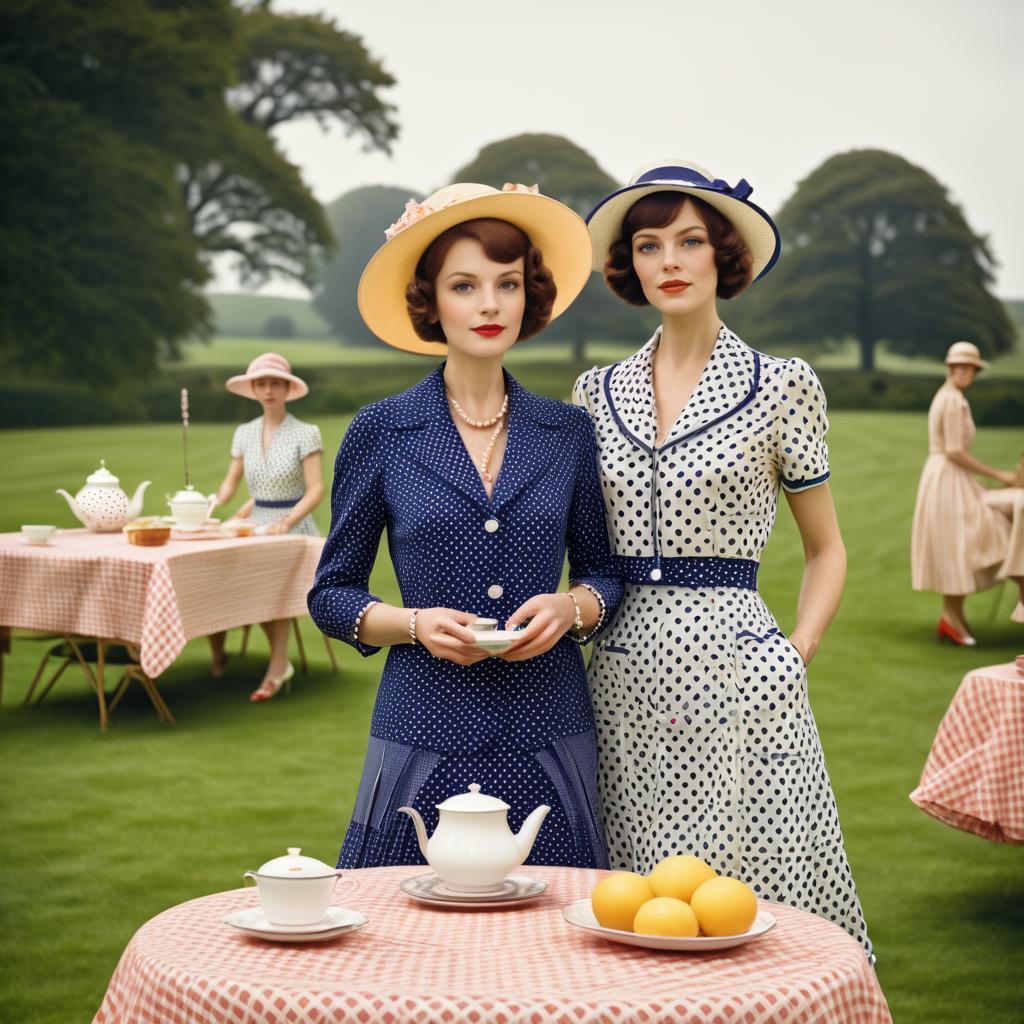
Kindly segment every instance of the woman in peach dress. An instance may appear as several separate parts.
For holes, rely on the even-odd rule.
[[[987,366],[976,346],[966,341],[951,345],[945,360],[949,369],[947,380],[934,397],[929,412],[929,454],[920,479],[912,531],[912,588],[934,591],[944,596],[937,636],[965,646],[977,645],[964,616],[965,596],[988,588],[1009,575],[1019,584],[1024,600],[1024,552],[1014,549],[1021,547],[1020,521],[1023,490],[988,492],[974,477],[984,475],[1012,488],[1016,474],[988,466],[969,453],[976,430],[964,392],[979,371]],[[1003,506],[1016,523],[1011,536],[1011,520],[992,505]],[[1014,500],[990,502],[989,496]],[[1013,618],[1020,619],[1022,608],[1019,604]]]

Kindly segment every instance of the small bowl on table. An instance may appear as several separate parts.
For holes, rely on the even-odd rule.
[[[141,546],[160,546],[166,544],[170,537],[171,531],[171,525],[158,518],[140,518],[127,523],[122,529],[130,544]]]
[[[26,543],[36,545],[45,545],[57,534],[57,526],[48,524],[26,524],[21,526],[22,539]]]
[[[243,518],[237,519],[230,519],[221,524],[220,529],[221,534],[227,537],[250,537],[254,535],[256,528],[256,524],[249,519]]]

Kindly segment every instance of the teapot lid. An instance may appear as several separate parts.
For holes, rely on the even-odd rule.
[[[178,491],[169,500],[173,502],[180,502],[206,505],[210,499],[196,490],[190,483],[186,488]]]
[[[112,487],[118,486],[120,479],[113,475],[105,466],[105,460],[101,459],[100,468],[89,475],[86,479],[86,483],[91,486]]]
[[[263,864],[256,873],[262,876],[288,878],[316,878],[336,875],[335,869],[324,863],[314,858],[300,855],[301,848],[287,848],[287,855],[275,858]]]
[[[439,811],[448,810],[466,812],[486,812],[510,809],[509,805],[498,798],[480,793],[480,784],[472,783],[469,787],[469,792],[460,794],[450,797],[436,807]]]

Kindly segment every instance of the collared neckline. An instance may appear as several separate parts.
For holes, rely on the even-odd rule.
[[[760,381],[760,356],[722,324],[712,351],[690,398],[672,426],[661,445],[655,446],[657,425],[653,384],[653,358],[661,339],[660,325],[645,345],[631,356],[610,368],[604,379],[605,398],[618,428],[636,447],[650,454],[667,450],[702,433],[738,412],[754,398]]]

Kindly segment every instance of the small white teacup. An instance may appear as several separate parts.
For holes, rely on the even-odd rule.
[[[498,620],[491,618],[478,618],[468,625],[473,632],[492,632],[497,630]]]
[[[48,543],[55,535],[58,528],[54,525],[27,524],[20,526],[24,541],[31,544],[42,545]]]

